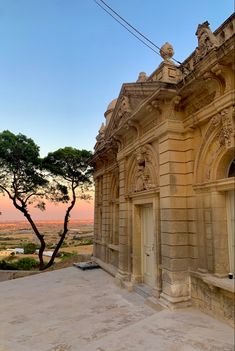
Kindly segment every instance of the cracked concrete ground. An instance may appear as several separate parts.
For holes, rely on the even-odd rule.
[[[38,275],[0,283],[0,351],[156,351],[234,351],[234,332],[231,327],[206,315],[192,308],[173,312],[166,310],[155,311],[144,303],[144,299],[135,293],[130,293],[115,286],[113,278],[101,269],[85,271],[72,267]]]

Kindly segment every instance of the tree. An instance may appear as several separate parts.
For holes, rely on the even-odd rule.
[[[16,209],[22,213],[30,224],[34,232],[40,243],[39,256],[40,265],[38,269],[43,270],[51,266],[66,236],[71,212],[75,205],[77,198],[87,199],[90,196],[86,194],[92,183],[92,169],[89,165],[89,161],[92,155],[90,151],[66,147],[49,154],[44,158],[40,158],[39,152],[39,148],[33,140],[21,134],[16,135],[9,131],[3,131],[0,135],[0,192],[9,197]],[[68,204],[64,218],[63,229],[58,235],[58,241],[54,250],[53,254],[48,263],[44,263],[43,254],[46,247],[46,243],[44,235],[39,230],[30,213],[30,205],[35,204],[33,205],[43,211],[46,205],[46,200],[55,203],[64,203]]]

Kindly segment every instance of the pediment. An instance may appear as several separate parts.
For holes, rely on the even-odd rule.
[[[137,110],[139,106],[153,94],[159,86],[159,82],[148,82],[140,83],[136,82],[138,83],[133,83],[123,84],[122,88],[118,97],[117,102],[110,121],[108,126],[107,126],[105,134],[105,138],[110,137],[121,125],[125,123],[128,118]]]

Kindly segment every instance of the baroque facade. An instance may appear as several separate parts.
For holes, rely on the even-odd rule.
[[[224,319],[232,323],[234,299],[234,280],[228,278],[234,276],[234,210],[235,160],[234,129],[235,109],[234,70],[235,66],[234,49],[235,16],[233,14],[213,33],[207,21],[197,27],[198,48],[181,64],[176,66],[172,59],[174,52],[172,47],[168,42],[162,47],[160,53],[163,60],[157,69],[148,77],[142,71],[135,83],[123,84],[118,98],[110,103],[105,114],[106,121],[100,128],[93,158],[95,185],[95,227],[94,258],[100,266],[115,276],[116,282],[124,287],[141,292],[150,304],[159,303],[172,309],[193,304],[213,315]]]

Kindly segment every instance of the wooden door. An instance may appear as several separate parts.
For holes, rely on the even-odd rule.
[[[155,287],[155,246],[154,236],[153,213],[153,208],[151,204],[141,206],[141,225],[142,259],[142,266],[143,282],[151,287]]]

